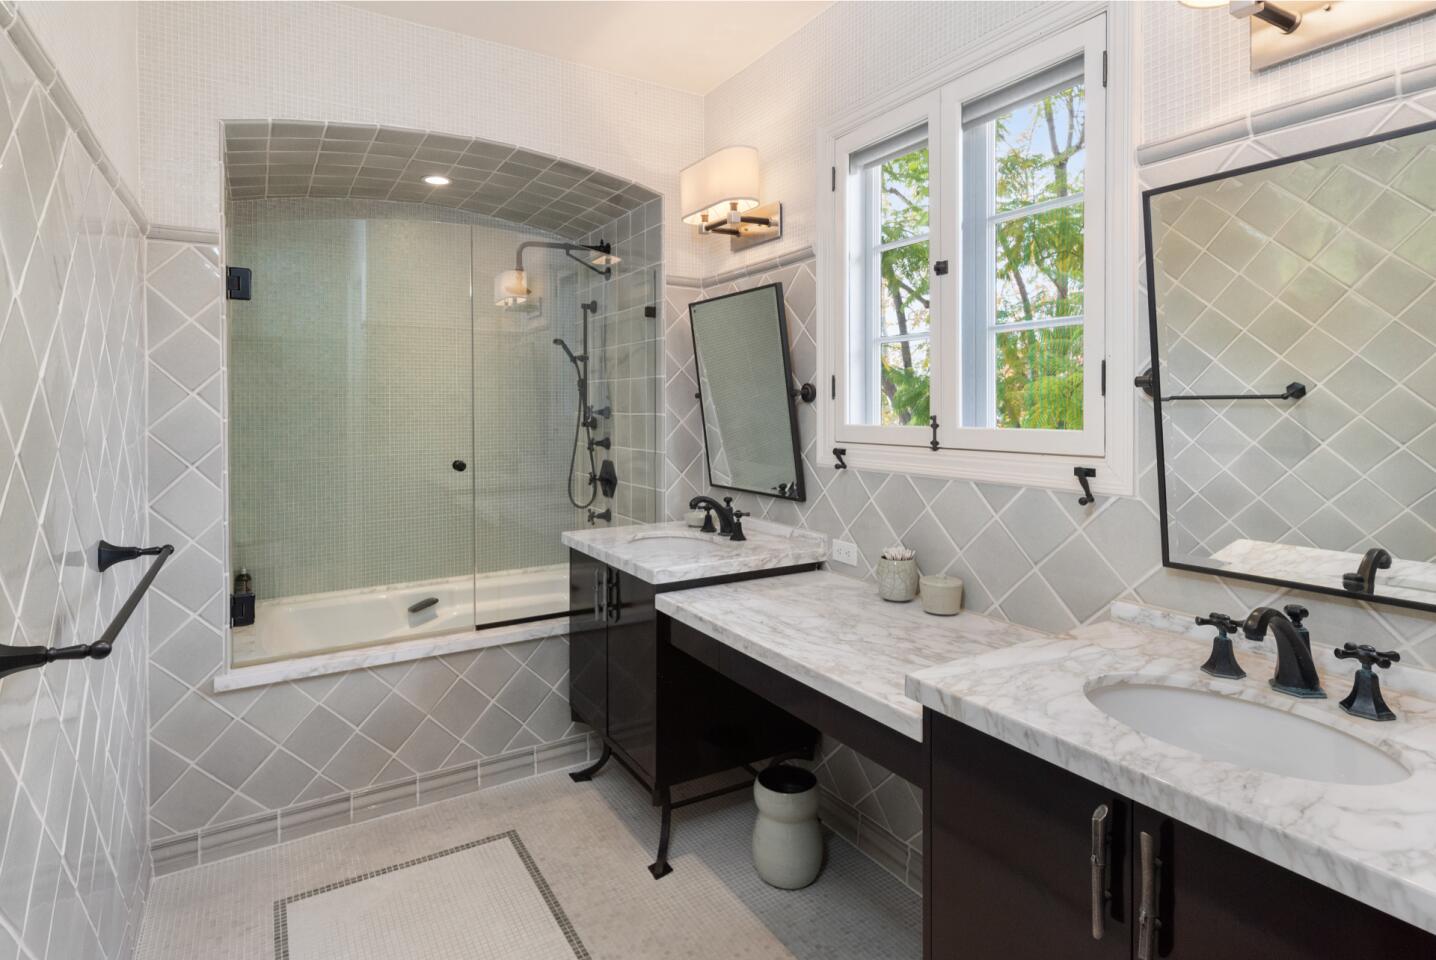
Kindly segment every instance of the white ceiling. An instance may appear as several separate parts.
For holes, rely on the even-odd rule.
[[[831,4],[832,0],[600,0],[530,0],[526,2],[442,0],[346,0],[350,6],[519,48],[701,95],[708,92],[756,60]]]

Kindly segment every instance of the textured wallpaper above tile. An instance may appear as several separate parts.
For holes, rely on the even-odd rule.
[[[145,559],[98,573],[93,565],[95,544],[103,537],[120,544],[143,544],[146,534],[144,499],[143,243],[139,229],[9,37],[0,33],[0,545],[0,643],[67,646],[97,640],[144,571]],[[0,955],[30,958],[125,958],[132,954],[151,874],[146,841],[146,623],[143,610],[132,617],[107,660],[57,663],[0,681],[0,828],[6,831],[0,859]]]
[[[461,137],[477,136],[558,157],[655,190],[676,205],[679,170],[703,156],[703,98],[527,51],[388,17],[339,3],[275,2],[267,3],[140,3],[140,162],[145,208],[153,222],[211,230],[219,228],[222,187],[217,157],[220,119],[326,120],[341,123],[380,123]],[[675,219],[669,226],[669,249],[681,274],[697,275],[698,243]]]

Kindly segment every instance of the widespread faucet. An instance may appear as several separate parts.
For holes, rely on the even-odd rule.
[[[1310,649],[1309,633],[1302,624],[1309,611],[1297,604],[1289,604],[1283,610],[1262,606],[1254,609],[1242,625],[1243,634],[1248,640],[1263,641],[1269,628],[1277,645],[1278,663],[1275,675],[1269,682],[1273,689],[1299,698],[1316,699],[1325,698]]]
[[[712,517],[715,513],[719,520],[719,527],[717,531],[720,535],[733,537],[734,529],[734,514],[731,497],[724,497],[724,504],[719,504],[714,498],[704,495],[699,495],[691,499],[689,503],[689,510],[703,508],[706,512],[702,532],[714,532]]]

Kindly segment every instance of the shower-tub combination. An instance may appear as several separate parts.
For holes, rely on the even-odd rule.
[[[644,308],[655,305],[661,259],[657,195],[598,172],[511,147],[377,127],[357,159],[354,144],[275,122],[258,138],[255,124],[226,125],[226,263],[252,269],[252,299],[227,304],[229,553],[232,572],[247,571],[257,596],[255,623],[234,628],[230,662],[235,666],[542,620],[568,613],[566,555],[559,534],[584,524],[658,519],[657,324]],[[294,146],[317,144],[313,163],[293,163]],[[325,155],[351,179],[340,191]],[[425,187],[422,178],[437,173],[451,180],[445,187]]]

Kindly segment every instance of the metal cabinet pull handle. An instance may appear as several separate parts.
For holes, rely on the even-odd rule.
[[[605,617],[604,604],[604,584],[606,571],[600,568],[594,572],[593,585],[593,608],[595,620],[601,620]]]
[[[1107,804],[1100,804],[1093,813],[1091,819],[1090,876],[1091,892],[1091,933],[1094,940],[1103,940],[1105,929],[1105,914],[1107,901],[1110,897],[1107,880],[1108,826],[1110,810]]]
[[[1156,841],[1152,834],[1142,831],[1139,838],[1140,876],[1140,902],[1137,919],[1137,943],[1136,960],[1152,960],[1156,955],[1156,942],[1160,921],[1157,915],[1157,900],[1159,881],[1160,860],[1156,857]]]
[[[606,602],[606,615],[608,622],[617,623],[621,617],[621,607],[622,607],[619,575],[614,571],[608,580],[608,594]]]

